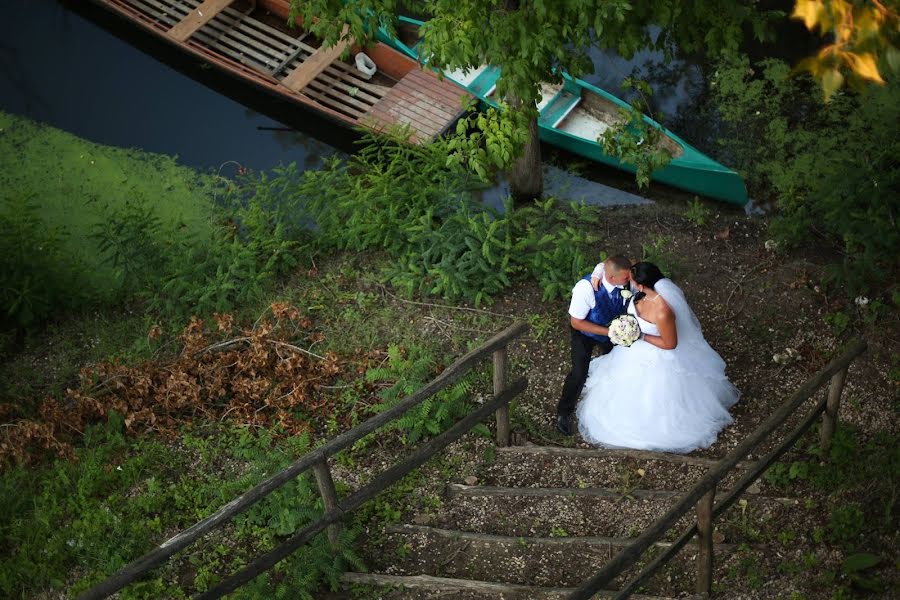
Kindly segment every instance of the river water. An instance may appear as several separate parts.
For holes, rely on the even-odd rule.
[[[227,175],[238,165],[259,171],[295,161],[300,169],[318,168],[326,156],[352,150],[352,134],[284,103],[254,94],[211,69],[204,69],[161,42],[126,25],[86,0],[65,3],[60,0],[2,0],[5,18],[0,23],[0,109],[42,122],[95,142],[177,156],[182,164],[205,170],[219,170]],[[596,165],[583,165],[579,176],[560,166],[581,159],[563,154],[554,156],[546,168],[546,193],[602,204],[628,204],[646,201],[626,191],[635,192],[632,176]],[[680,62],[667,66],[665,76],[656,77],[655,108],[677,118],[704,84],[699,68],[688,63]],[[646,51],[627,61],[611,53],[593,52],[596,71],[583,79],[613,92],[634,69],[652,76],[654,67],[662,64],[662,56]],[[485,202],[497,207],[505,193],[502,183],[486,195]],[[686,140],[703,137],[700,131],[677,131]]]

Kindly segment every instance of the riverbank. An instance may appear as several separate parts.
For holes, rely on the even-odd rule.
[[[68,443],[79,461],[59,459],[31,447],[22,466],[6,466],[0,479],[4,536],[16,542],[0,554],[3,594],[48,597],[77,593],[215,509],[304,452],[374,414],[382,404],[429,381],[444,366],[517,319],[530,323],[530,334],[511,350],[511,370],[529,375],[530,386],[511,412],[517,440],[563,446],[581,445],[554,433],[551,416],[569,363],[565,293],[547,299],[539,281],[524,273],[477,306],[472,297],[453,302],[421,294],[410,295],[389,283],[394,262],[388,250],[335,250],[315,256],[313,265],[292,266],[253,304],[238,304],[230,317],[158,324],[141,301],[57,317],[18,348],[7,350],[1,373],[4,403],[37,407],[27,414],[5,411],[2,443],[9,444],[16,430],[34,431],[34,446],[42,445],[41,430],[28,427],[44,418],[59,418],[54,439]],[[595,213],[589,226],[600,240],[580,243],[584,253],[622,252],[634,259],[653,259],[684,288],[711,344],[725,359],[730,377],[744,395],[734,410],[735,422],[703,456],[721,456],[842,347],[849,335],[866,335],[871,348],[850,372],[839,420],[847,426],[833,469],[820,467],[809,437],[765,482],[780,493],[807,499],[793,522],[770,523],[764,514],[749,513],[743,524],[761,542],[772,544],[799,569],[758,562],[748,549],[723,590],[725,597],[752,596],[763,588],[815,599],[850,593],[863,578],[889,590],[896,584],[896,532],[892,491],[896,486],[897,315],[858,303],[824,284],[827,260],[812,249],[787,254],[767,246],[766,221],[699,202],[615,208]],[[304,479],[128,590],[129,597],[182,597],[203,589],[302,525],[315,513],[313,483]],[[354,541],[353,532],[373,531],[440,502],[443,485],[479,475],[475,458],[490,459],[485,439],[474,434],[357,513],[343,546],[349,566],[374,550]],[[412,429],[385,431],[337,458],[338,493],[355,487],[407,452]],[[290,589],[316,594],[345,563],[331,561],[325,543],[318,543],[254,586],[256,597]],[[266,394],[279,379],[266,369],[319,369],[326,360],[333,366],[320,383],[296,397],[286,388],[286,406]],[[117,411],[107,419],[86,419],[82,428],[65,419],[86,398]],[[481,371],[467,383],[471,391],[443,398],[456,411],[491,387],[487,371]],[[235,346],[200,360],[196,352],[220,343],[259,335],[260,346]],[[864,551],[878,558],[875,567],[849,571],[844,561]],[[412,425],[446,427],[449,419],[434,412],[418,414]],[[270,350],[280,343],[303,349],[303,358]],[[268,348],[264,365],[250,359],[259,348]],[[176,390],[186,400],[164,404]],[[36,166],[48,157],[31,155]],[[43,400],[55,397],[57,410]],[[150,171],[150,180],[166,180]]]

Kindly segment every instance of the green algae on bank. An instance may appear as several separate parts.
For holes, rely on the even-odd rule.
[[[116,273],[94,234],[98,228],[108,226],[110,217],[132,207],[139,207],[159,221],[161,231],[181,230],[182,235],[206,237],[212,232],[211,218],[216,178],[178,164],[176,158],[135,149],[124,149],[93,143],[52,127],[0,111],[0,163],[4,167],[0,173],[0,209],[7,209],[17,200],[25,199],[38,208],[38,214],[48,228],[59,228],[64,234],[65,251],[84,263],[86,283],[102,295],[116,286]]]

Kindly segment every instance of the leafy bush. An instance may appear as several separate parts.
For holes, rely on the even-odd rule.
[[[397,140],[377,140],[369,138],[360,153],[349,163],[333,160],[321,171],[303,173],[290,203],[304,208],[307,219],[315,225],[317,235],[312,245],[319,249],[383,250],[393,259],[385,274],[390,283],[410,294],[417,292],[441,296],[453,300],[468,299],[480,305],[508,286],[514,277],[529,275],[537,279],[546,299],[566,295],[573,282],[587,272],[592,264],[584,250],[596,239],[586,232],[595,226],[597,210],[583,206],[567,206],[552,199],[531,206],[514,209],[508,201],[503,214],[482,205],[473,193],[478,181],[460,166],[447,166],[448,142],[437,142],[426,147],[412,146]]]
[[[280,185],[291,181],[287,178],[276,184],[265,174],[254,180],[254,193],[248,196],[241,187],[230,184],[223,200],[209,217],[219,225],[201,234],[182,232],[179,224],[165,225],[147,208],[137,203],[126,202],[122,210],[112,212],[97,229],[96,236],[105,255],[120,276],[121,297],[143,297],[151,312],[168,319],[184,319],[194,314],[207,315],[257,303],[271,284],[297,266],[301,253],[300,239],[309,234],[290,220],[289,202],[279,207]]]
[[[77,284],[83,267],[78,257],[67,251],[62,242],[66,234],[61,228],[49,225],[39,216],[37,204],[20,195],[14,195],[0,205],[0,264],[0,326],[3,330],[28,328],[47,319],[53,312],[77,308],[90,298],[90,291]]]
[[[825,104],[818,88],[808,76],[790,76],[790,66],[773,58],[752,66],[745,57],[728,60],[719,67],[713,82],[715,102],[730,130],[722,141],[746,179],[752,196],[764,202],[773,201],[779,210],[771,226],[777,238],[795,246],[816,238],[831,243],[844,257],[836,272],[856,290],[875,288],[894,281],[900,255],[900,237],[897,233],[897,189],[900,184],[900,165],[895,158],[900,154],[900,83],[895,79],[883,86],[872,86],[860,93],[840,92]]]

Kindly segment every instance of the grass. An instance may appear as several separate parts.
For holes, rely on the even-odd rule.
[[[177,444],[149,437],[125,438],[121,418],[113,418],[109,425],[90,427],[75,462],[54,460],[36,469],[11,468],[0,478],[0,500],[5,508],[0,519],[0,532],[13,543],[0,553],[0,591],[6,597],[33,597],[36,592],[66,589],[72,594],[78,594],[151,548],[161,539],[200,520],[270,474],[280,469],[308,448],[305,438],[276,438],[271,431],[226,427],[204,427],[184,431]],[[321,513],[313,483],[305,476],[286,485],[221,529],[193,545],[185,557],[180,555],[121,593],[122,598],[188,597],[192,588],[204,590],[240,565],[276,544],[279,536],[287,535]],[[317,588],[319,579],[341,571],[325,542],[320,539],[278,568],[285,585],[294,585],[299,598],[311,587],[296,582],[295,568]],[[254,584],[264,590],[264,581]]]
[[[68,252],[81,258],[87,267],[88,283],[98,289],[108,288],[114,274],[93,237],[97,227],[105,223],[109,215],[122,210],[130,203],[147,206],[165,227],[178,227],[188,235],[209,235],[210,208],[214,200],[215,178],[180,165],[171,157],[95,144],[60,130],[0,111],[0,163],[17,167],[0,170],[0,203],[9,202],[13,193],[24,196],[39,206],[39,215],[48,225],[62,227],[67,233],[64,243]]]

